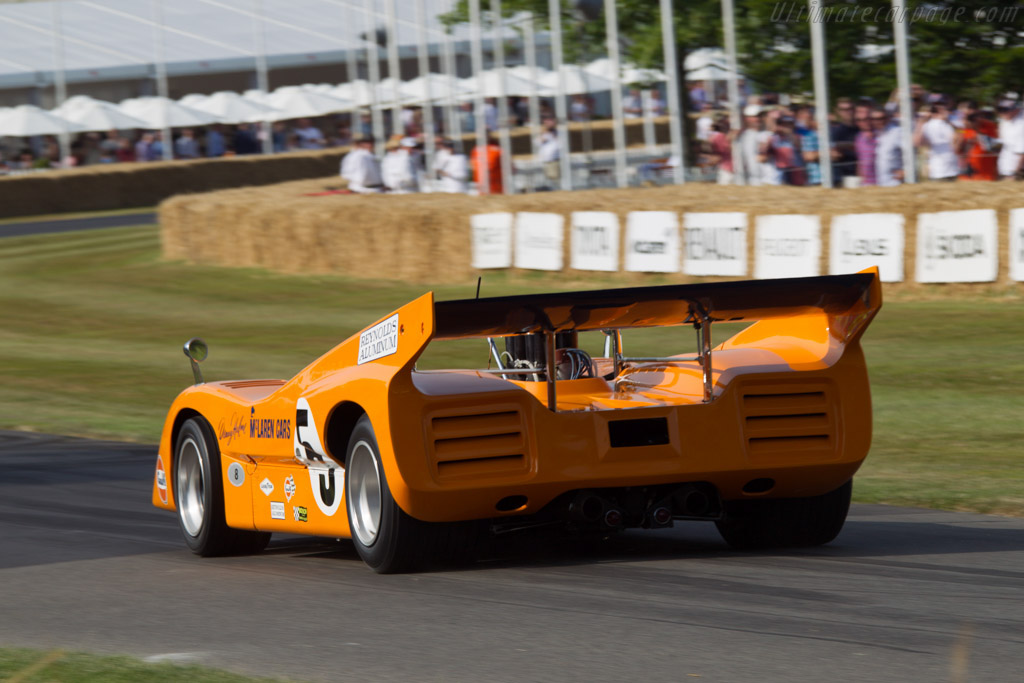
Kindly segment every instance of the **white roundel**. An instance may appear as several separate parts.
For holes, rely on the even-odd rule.
[[[337,467],[329,468],[312,467],[308,469],[311,487],[316,504],[322,513],[329,517],[335,515],[343,498],[345,470]]]
[[[240,463],[234,462],[229,465],[228,470],[228,479],[231,484],[236,487],[241,487],[245,480],[245,472],[243,467]]]

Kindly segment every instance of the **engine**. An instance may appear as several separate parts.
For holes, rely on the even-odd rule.
[[[546,381],[546,366],[545,335],[540,333],[532,333],[523,335],[505,337],[505,351],[501,355],[502,365],[507,368],[522,369],[538,369],[537,374],[517,375],[517,379],[532,381]],[[562,380],[597,376],[594,362],[588,353],[578,347],[578,335],[574,330],[555,334],[555,360],[557,379]]]

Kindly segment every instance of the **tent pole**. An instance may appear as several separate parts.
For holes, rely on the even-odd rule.
[[[565,76],[563,68],[563,58],[561,12],[561,5],[560,0],[549,0],[549,17],[551,46],[553,65],[557,75],[557,82],[555,100],[555,106],[559,146],[561,190],[572,190],[572,169],[566,100],[566,89]]]

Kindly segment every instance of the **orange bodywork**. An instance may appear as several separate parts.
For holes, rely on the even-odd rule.
[[[711,361],[712,400],[705,400],[703,368],[698,360],[627,363],[616,376],[556,381],[556,411],[549,408],[548,382],[510,380],[481,370],[417,371],[414,364],[436,332],[433,294],[422,296],[326,353],[290,380],[245,380],[198,384],[183,391],[172,404],[161,437],[152,500],[157,507],[175,510],[173,452],[179,427],[197,413],[211,424],[218,440],[227,523],[233,528],[342,537],[350,536],[343,491],[345,450],[352,425],[365,412],[373,425],[389,487],[397,504],[408,514],[423,521],[441,522],[534,514],[560,494],[579,489],[697,482],[713,483],[723,499],[812,496],[835,490],[854,474],[870,449],[872,419],[868,377],[859,338],[882,304],[877,270],[865,271],[857,299],[843,308],[807,306],[761,319],[713,350]],[[612,434],[623,420],[654,420],[668,432],[663,444],[614,443]],[[745,492],[745,485],[760,478],[774,480],[770,490]],[[498,503],[513,499],[519,504],[512,510]],[[611,361],[596,359],[599,367],[611,367]]]

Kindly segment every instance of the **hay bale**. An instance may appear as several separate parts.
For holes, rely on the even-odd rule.
[[[265,156],[233,157],[184,161],[99,165],[19,176],[0,177],[0,218],[33,215],[153,206],[173,195],[236,187],[265,185],[306,178],[336,176],[346,148],[297,152]]]
[[[976,285],[925,286],[913,283],[918,213],[979,208],[996,208],[1000,227],[1000,269],[996,291],[1018,287],[1008,280],[1007,252],[1008,210],[1022,205],[1010,183],[927,183],[915,186],[845,190],[781,187],[742,187],[699,184],[653,188],[541,193],[515,196],[413,195],[306,195],[342,186],[337,177],[176,197],[161,203],[159,211],[165,257],[215,265],[265,268],[288,273],[335,272],[362,278],[431,283],[469,282],[477,275],[470,265],[469,219],[472,214],[497,211],[536,211],[562,214],[568,227],[571,213],[578,210],[610,211],[619,217],[624,244],[626,217],[630,211],[665,210],[676,212],[745,211],[750,217],[749,262],[752,268],[757,215],[806,214],[821,216],[823,242],[821,272],[828,273],[829,231],[833,215],[878,212],[903,213],[906,222],[905,281],[886,290],[959,292],[985,289]],[[659,275],[626,272],[602,274],[569,271],[573,278],[590,278],[614,286],[631,283],[695,280],[683,274]],[[569,239],[565,240],[565,263],[569,264]]]

